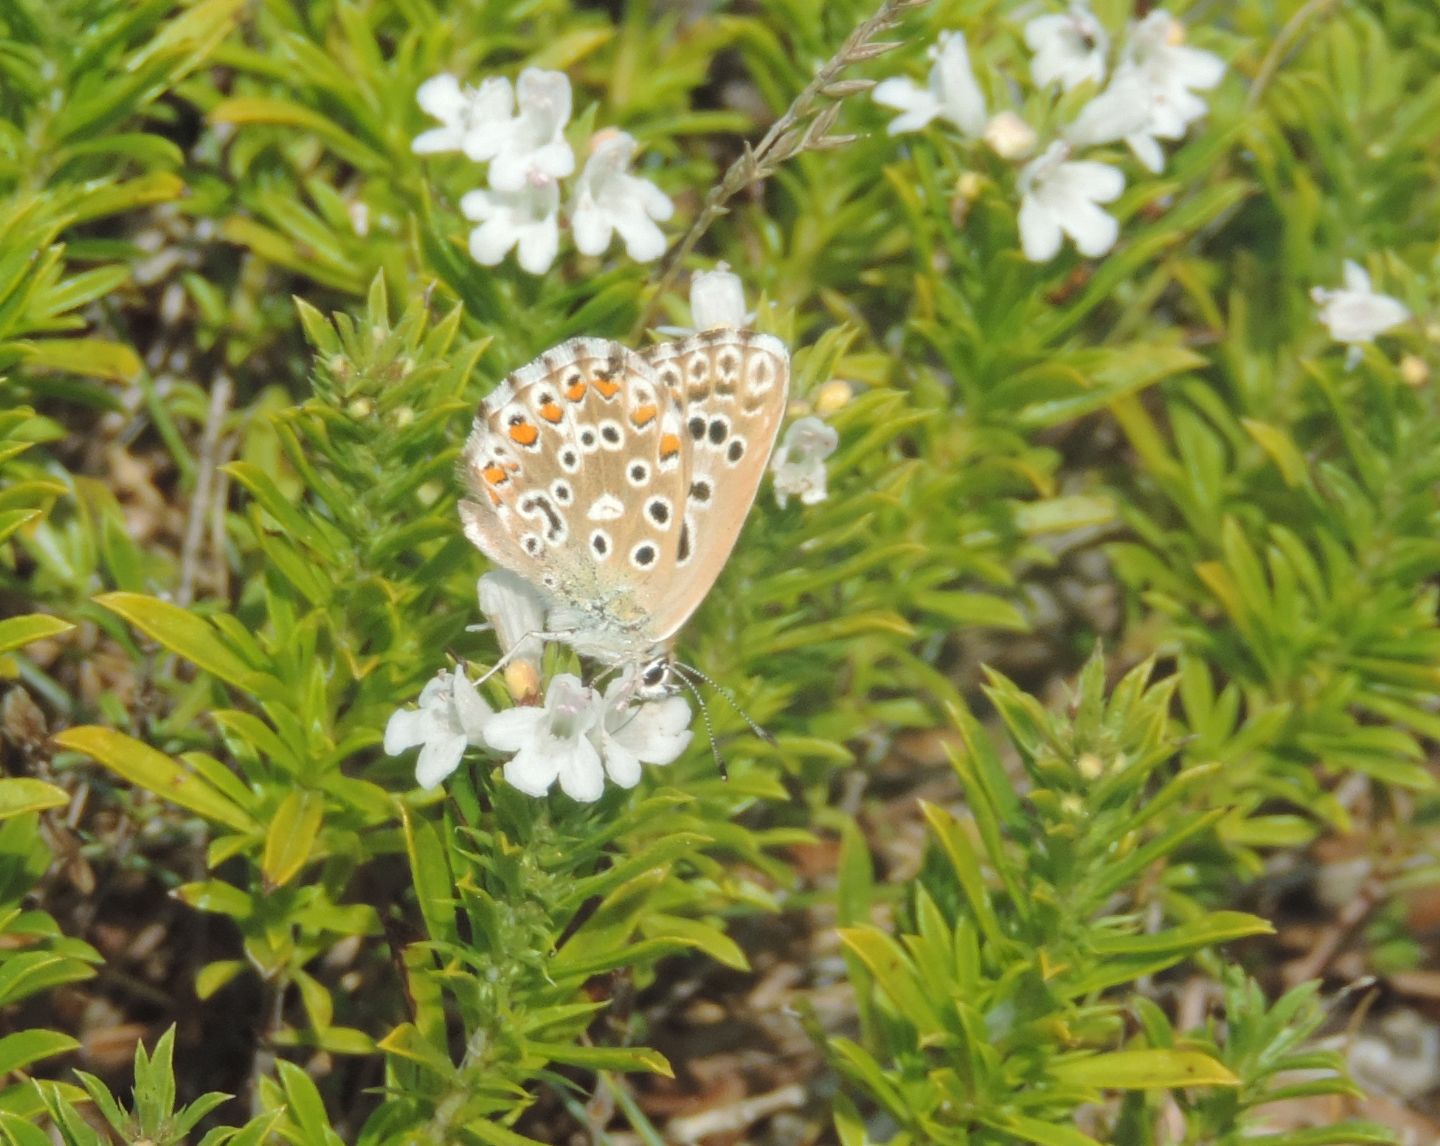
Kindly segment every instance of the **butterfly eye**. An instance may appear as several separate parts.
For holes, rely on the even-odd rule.
[[[645,669],[641,677],[641,684],[648,689],[655,689],[661,686],[668,676],[668,664],[662,661],[658,661],[653,663]]]

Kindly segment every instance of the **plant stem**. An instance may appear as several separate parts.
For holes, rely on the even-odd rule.
[[[785,160],[805,150],[840,146],[854,138],[827,136],[835,115],[819,107],[828,100],[836,111],[844,96],[871,86],[864,80],[855,89],[832,91],[847,66],[876,57],[897,44],[871,42],[899,22],[901,12],[924,5],[929,0],[885,0],[877,11],[853,30],[835,54],[822,67],[753,149],[747,144],[741,156],[730,165],[720,182],[709,190],[699,215],[666,257],[658,282],[651,290],[631,336],[635,342],[648,327],[662,298],[672,289],[683,265],[701,238],[718,218],[727,213],[729,201],[751,184],[774,173]]]

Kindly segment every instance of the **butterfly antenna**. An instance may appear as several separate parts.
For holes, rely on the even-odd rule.
[[[723,780],[728,781],[729,777],[727,765],[719,749],[708,707],[695,685],[686,675],[677,668],[675,674],[686,689],[695,699],[704,723],[716,768]],[[672,669],[676,667],[672,662]]]
[[[533,630],[523,635],[510,650],[504,652],[497,660],[475,683],[477,688],[503,669],[518,656],[532,638],[539,641],[541,645],[541,655],[543,659],[545,642],[556,639],[559,635],[541,630]],[[467,626],[467,631],[482,631],[493,628],[493,624]]]
[[[721,685],[702,671],[694,666],[677,662],[672,662],[675,668],[692,675],[705,683],[724,698],[758,738],[770,745],[776,744],[775,737],[752,719],[739,703],[732,691]]]

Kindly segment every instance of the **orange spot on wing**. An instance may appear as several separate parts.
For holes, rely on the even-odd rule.
[[[579,402],[584,396],[588,385],[582,380],[577,380],[566,388],[565,395],[572,402]]]
[[[661,459],[668,459],[679,454],[681,445],[679,437],[673,434],[663,434],[660,440],[659,451]]]
[[[561,407],[557,404],[553,402],[547,402],[540,407],[539,412],[540,416],[553,425],[562,420],[563,414]]]
[[[619,384],[609,379],[598,376],[593,384],[602,397],[608,400],[614,397],[620,388]]]
[[[534,425],[522,422],[510,428],[509,435],[516,443],[527,447],[535,443],[538,437],[538,430]]]
[[[509,480],[506,471],[502,466],[493,463],[482,468],[482,475],[485,481],[492,485],[496,485],[501,484]]]
[[[657,409],[654,405],[646,404],[635,409],[631,415],[632,424],[638,428],[642,428],[652,422],[657,415]]]
[[[487,488],[486,492],[490,500],[492,505],[497,507],[502,504],[502,497],[493,490]]]

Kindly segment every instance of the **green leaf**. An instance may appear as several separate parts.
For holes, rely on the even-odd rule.
[[[267,830],[261,865],[268,887],[275,888],[288,883],[310,859],[324,816],[325,802],[322,795],[311,790],[293,789],[282,801]]]
[[[1069,1126],[1058,1125],[1027,1116],[1012,1114],[990,1116],[982,1113],[978,1116],[980,1121],[993,1128],[1012,1135],[1020,1140],[1042,1146],[1104,1146],[1100,1142]]]
[[[0,511],[0,541],[4,541],[24,526],[40,519],[44,516],[44,511],[37,508],[32,509],[16,509]]]
[[[1063,1085],[1099,1089],[1139,1090],[1198,1086],[1238,1086],[1241,1080],[1213,1057],[1199,1052],[1159,1048],[1148,1048],[1099,1054],[1050,1062],[1048,1072],[1052,1078]]]
[[[57,1032],[41,1029],[32,1029],[0,1037],[0,1078],[12,1071],[21,1069],[38,1060],[78,1049],[81,1044],[70,1036]]]
[[[112,592],[95,597],[97,603],[117,614],[168,649],[222,680],[267,700],[287,700],[286,692],[280,682],[268,674],[252,669],[237,656],[208,622],[184,609],[153,597],[129,592]]]
[[[36,812],[67,805],[71,797],[64,790],[45,782],[32,778],[22,777],[0,779],[0,820],[30,812]]]
[[[188,810],[241,832],[256,832],[260,826],[249,814],[195,774],[188,771],[168,756],[118,731],[97,726],[81,726],[61,731],[52,739],[61,747],[89,755],[128,781]]]
[[[55,370],[118,382],[132,382],[141,372],[144,366],[135,351],[127,345],[98,339],[74,339],[50,338],[20,344],[27,367]]]
[[[674,1078],[673,1070],[665,1057],[656,1051],[641,1047],[604,1047],[586,1046],[567,1043],[545,1043],[526,1040],[524,1045],[527,1052],[542,1056],[552,1061],[591,1070],[607,1070],[623,1072],[646,1072]]]
[[[277,1064],[277,1071],[283,1086],[293,1120],[304,1135],[304,1141],[310,1146],[343,1146],[342,1140],[333,1131],[320,1094],[315,1084],[299,1066],[281,1059]]]
[[[34,641],[54,636],[74,628],[71,623],[46,614],[27,614],[0,620],[0,652],[5,652],[25,645]]]
[[[914,1026],[922,1037],[942,1032],[944,1024],[932,1001],[922,988],[907,955],[895,940],[877,928],[867,927],[841,929],[839,933],[842,943],[858,957],[875,980],[875,985],[889,996],[904,1019]]]
[[[429,938],[436,941],[454,944],[459,942],[454,903],[454,880],[447,859],[447,852],[439,833],[431,823],[416,816],[409,806],[402,803],[400,808],[407,853],[416,896]]]

